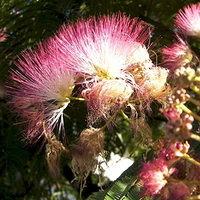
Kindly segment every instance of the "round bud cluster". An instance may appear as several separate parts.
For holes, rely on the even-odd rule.
[[[190,97],[190,96],[184,88],[176,88],[174,91],[173,95],[172,96],[167,98],[168,103],[171,104],[180,105],[178,104],[185,103]]]
[[[193,79],[196,75],[196,73],[194,69],[189,66],[185,67],[182,66],[182,67],[176,69],[175,72],[175,77],[174,77],[177,84],[181,86],[182,87],[188,87],[192,85],[193,84],[193,80],[192,82]]]
[[[170,139],[172,143],[178,142],[182,142],[190,138],[190,131],[192,128],[192,124],[194,120],[194,119],[191,115],[184,113],[183,113],[178,117],[174,118],[168,121],[168,123],[163,126],[163,128],[166,132],[166,136]]]
[[[182,109],[180,109],[180,107],[176,105],[172,104],[169,104],[169,106],[165,107],[166,108],[162,110],[161,108],[161,110],[164,116],[170,119],[179,118],[181,113],[182,113]]]
[[[188,152],[190,148],[190,144],[186,141],[185,143],[179,143],[181,142],[175,143],[171,143],[167,149],[161,152],[160,157],[164,157],[166,160],[168,164],[172,164],[178,160],[185,154]]]

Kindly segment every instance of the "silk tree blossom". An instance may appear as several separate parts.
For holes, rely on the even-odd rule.
[[[180,67],[184,66],[192,61],[193,55],[189,45],[186,40],[185,42],[180,36],[176,35],[177,37],[177,41],[175,41],[172,45],[164,47],[162,53],[165,67],[173,71],[174,70],[179,67]]]
[[[39,45],[37,50],[29,50],[21,55],[23,58],[19,59],[16,64],[18,68],[15,72],[14,69],[11,73],[10,83],[7,84],[7,93],[12,97],[10,102],[14,107],[14,111],[18,113],[22,118],[25,118],[25,123],[28,123],[28,128],[25,134],[25,138],[32,142],[36,142],[39,138],[45,134],[46,138],[50,138],[52,132],[56,126],[59,121],[58,129],[59,133],[64,132],[63,127],[63,112],[70,102],[70,97],[72,93],[74,87],[74,83],[76,79],[76,74],[65,67],[64,63],[59,60],[55,60],[53,57],[46,53],[48,50],[41,45]],[[52,46],[50,45],[51,40],[45,42],[44,46]]]
[[[96,83],[95,83],[91,90],[89,94],[88,101],[89,115],[88,120],[90,124],[96,123],[97,122],[101,119],[105,119],[105,120],[109,119],[110,115],[110,114],[114,114],[115,111],[118,110],[123,107],[123,106],[129,99],[133,91],[132,87],[123,80],[119,79],[120,80],[113,79],[115,80],[106,80],[106,79]]]
[[[195,36],[200,37],[200,3],[196,4],[193,4],[189,6],[184,7],[183,10],[179,10],[179,12],[176,16],[175,21],[175,25],[179,28],[181,33],[188,36]]]
[[[151,197],[161,194],[161,191],[170,189],[170,185],[168,181],[171,175],[177,172],[176,168],[172,167],[173,162],[174,163],[181,158],[184,154],[188,153],[190,146],[188,142],[184,143],[174,143],[176,144],[169,143],[169,145],[167,149],[162,150],[157,159],[155,159],[151,162],[145,163],[139,176],[141,179],[143,183],[144,189],[144,194]],[[182,194],[181,191],[177,191],[177,194],[184,195]],[[188,190],[186,190],[186,194],[188,194]]]
[[[147,48],[143,45],[139,44],[137,50],[135,50],[131,58],[131,65],[129,69],[128,68],[129,71],[133,76],[138,87],[138,97],[143,99],[147,105],[148,106],[152,100],[156,100],[160,102],[163,102],[166,97],[169,93],[170,88],[168,84],[167,83],[166,84],[169,71],[164,68],[157,66],[154,65],[150,58]]]
[[[89,120],[92,124],[100,119],[108,117],[116,108],[118,106],[122,107],[133,93],[134,89],[138,87],[133,76],[130,71],[138,66],[138,64],[142,63],[149,59],[148,52],[144,44],[151,33],[150,29],[144,22],[140,21],[136,18],[132,19],[124,14],[119,13],[112,15],[95,17],[91,17],[86,20],[80,19],[74,24],[63,25],[55,38],[60,50],[60,59],[66,62],[66,66],[84,77],[83,83],[84,81],[86,84],[86,90],[84,90],[82,94],[86,97],[85,93],[88,93]]]
[[[131,19],[124,14],[119,13],[115,15],[99,16],[97,19],[92,17],[86,20],[80,19],[74,24],[63,25],[56,38],[60,47],[62,60],[65,60],[66,55],[70,55],[70,60],[68,57],[66,64],[69,68],[79,73],[83,74],[86,78],[92,80],[113,79],[117,78],[130,79],[134,84],[134,80],[130,73],[126,72],[126,69],[130,67],[132,61],[131,60],[135,51],[147,40],[151,32],[147,25],[135,18]]]
[[[139,175],[143,183],[144,189],[144,195],[146,195],[152,197],[160,193],[163,187],[168,184],[167,179],[175,170],[175,168],[170,168],[165,158],[163,157],[159,157],[158,159],[154,159],[152,162],[146,163],[144,165],[140,174]]]
[[[134,51],[133,54],[132,54],[130,59],[127,63],[131,64],[130,65],[130,66],[127,70],[131,71],[133,70],[137,70],[137,68],[149,69],[149,68],[153,66],[153,64],[151,60],[147,49],[145,45],[138,43],[136,43],[137,47],[137,48],[132,51]],[[135,46],[134,47],[135,49]]]

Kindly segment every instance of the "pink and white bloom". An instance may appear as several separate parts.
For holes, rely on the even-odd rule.
[[[200,37],[200,3],[196,4],[193,4],[189,6],[184,7],[183,10],[179,10],[179,13],[176,15],[175,20],[175,25],[179,28],[181,33],[188,36],[195,36]]]
[[[144,194],[151,197],[161,193],[161,191],[168,183],[167,179],[174,173],[177,172],[177,168],[171,167],[174,162],[175,162],[182,157],[183,157],[183,155],[187,153],[190,147],[190,146],[187,142],[183,144],[182,143],[178,143],[174,144],[170,143],[168,148],[163,150],[159,155],[159,157],[151,162],[145,163],[139,176],[141,179],[143,183],[144,189]],[[183,194],[179,192],[181,196]],[[187,191],[186,192],[188,195]]]
[[[152,60],[151,62],[150,56],[148,50],[145,45],[142,44],[138,42],[134,44],[138,45],[137,46],[133,46],[134,49],[132,50],[134,51],[133,54],[132,54],[130,59],[127,63],[131,64],[130,65],[130,71],[132,69],[136,69],[137,67],[141,67],[145,69],[148,69],[152,67],[153,65]],[[128,71],[129,69],[129,68],[127,69]]]
[[[18,60],[16,64],[18,68],[17,70],[11,72],[10,83],[7,84],[7,92],[11,99],[10,104],[14,105],[14,111],[18,113],[21,117],[25,118],[25,122],[28,123],[28,127],[24,137],[31,142],[37,141],[39,138],[45,134],[47,138],[51,136],[52,132],[56,126],[59,121],[61,123],[58,127],[59,134],[63,129],[63,111],[68,105],[70,101],[69,97],[71,96],[74,87],[74,83],[76,79],[76,74],[70,71],[65,67],[64,63],[57,59],[57,60],[49,54],[45,53],[49,50],[41,45],[39,45],[37,50],[29,50],[21,55],[23,58]],[[52,40],[44,42],[44,46],[52,46],[51,44]],[[56,51],[56,46],[54,50]]]
[[[114,112],[122,107],[129,99],[133,91],[132,87],[123,80],[119,79],[119,80],[114,79],[108,80],[104,79],[104,80],[94,84],[88,96],[88,107],[89,113],[88,120],[90,124],[96,123],[97,122],[101,119],[109,119],[110,115],[114,114]]]
[[[193,55],[189,45],[186,40],[185,42],[180,36],[176,35],[177,37],[177,41],[176,41],[171,45],[164,47],[162,53],[165,67],[173,71],[174,70],[179,67],[184,66],[192,61]]]
[[[141,93],[140,92],[140,97],[147,100],[148,99],[153,98],[151,99],[155,99],[161,102],[161,99],[166,97],[169,93],[167,84],[166,84],[169,71],[167,69],[159,67],[154,67],[156,66],[151,67],[152,64],[149,62],[146,63],[146,62],[142,64],[148,67],[142,68],[144,69],[139,68],[132,72],[136,80],[136,82],[140,89]]]
[[[119,98],[121,107],[128,99],[136,87],[138,90],[138,86],[133,75],[130,71],[139,65],[150,60],[148,52],[144,44],[151,33],[151,29],[144,22],[140,21],[136,18],[132,19],[124,14],[119,13],[113,15],[94,17],[90,17],[86,20],[80,19],[74,24],[70,23],[66,25],[62,26],[55,38],[60,50],[60,59],[66,63],[66,67],[76,72],[84,78],[83,81],[86,85],[86,89],[82,94],[86,92],[89,96],[88,100],[89,116],[92,122],[105,117],[111,110],[115,110],[119,102],[118,103]],[[118,88],[120,92],[116,92]]]
[[[168,183],[167,180],[167,179],[175,170],[174,168],[170,168],[168,165],[167,160],[163,157],[159,157],[158,159],[154,159],[152,162],[146,163],[144,165],[140,174],[139,175],[143,183],[144,189],[144,195],[146,195],[152,197],[160,193],[163,187]]]
[[[86,20],[80,19],[74,24],[70,24],[64,25],[58,33],[56,39],[60,47],[61,55],[61,59],[65,60],[67,55],[69,55],[66,62],[66,66],[71,69],[84,75],[86,80],[116,79],[114,78],[131,79],[134,84],[134,79],[131,74],[127,72],[133,62],[133,54],[148,38],[151,32],[147,25],[135,18],[131,19],[124,14],[118,13],[119,14],[104,16],[99,16],[98,18],[92,17]]]

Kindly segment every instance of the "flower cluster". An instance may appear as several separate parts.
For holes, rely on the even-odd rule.
[[[167,96],[169,87],[166,82],[168,74],[168,70],[162,68],[154,65],[151,60],[145,43],[152,31],[150,27],[142,21],[137,18],[132,19],[128,16],[120,13],[109,16],[90,17],[86,20],[80,19],[75,23],[70,23],[63,25],[55,35],[39,44],[36,49],[30,49],[22,53],[21,57],[16,61],[17,70],[12,70],[10,78],[7,85],[7,93],[11,98],[9,103],[13,106],[13,111],[17,113],[23,119],[22,123],[27,127],[24,131],[24,138],[31,144],[35,144],[41,137],[46,145],[46,156],[50,171],[54,177],[58,176],[60,171],[59,164],[61,153],[66,152],[72,156],[72,163],[74,174],[85,178],[89,173],[97,164],[98,155],[103,155],[103,138],[102,133],[107,126],[113,121],[119,111],[123,112],[128,106],[130,101],[141,99],[142,104],[149,105],[151,101],[155,99],[159,100],[161,96]],[[87,101],[88,111],[88,128],[80,134],[80,139],[76,146],[68,151],[66,144],[63,113],[69,104],[71,99]],[[103,120],[107,122],[103,128],[97,129],[92,127]],[[82,96],[75,96],[74,89],[76,84],[80,89]],[[99,143],[99,134],[102,141]],[[135,106],[133,102],[131,106]]]
[[[185,6],[183,10],[179,10],[179,13],[176,15],[175,24],[180,30],[181,33],[187,36],[194,36],[199,37],[200,35],[200,27],[199,29],[200,21],[200,3],[196,4],[192,4],[191,6]]]
[[[170,69],[170,70],[174,70],[175,68],[184,66],[192,61],[193,56],[192,51],[188,43],[184,40],[177,34],[176,33],[177,40],[173,44],[168,46],[168,47],[163,48],[163,58],[165,62],[164,62],[166,67]]]
[[[7,84],[7,93],[10,97],[9,103],[17,114],[24,119],[21,123],[27,126],[24,132],[24,139],[34,145],[41,137],[46,145],[46,157],[50,172],[56,179],[60,173],[60,156],[64,153],[72,157],[72,169],[75,176],[85,180],[89,174],[99,165],[98,156],[104,156],[103,144],[104,140],[105,128],[111,125],[119,114],[131,124],[138,115],[145,125],[145,109],[150,110],[150,103],[155,100],[163,104],[162,113],[168,120],[163,127],[168,145],[152,162],[145,163],[139,176],[144,186],[144,195],[152,197],[162,194],[163,199],[186,199],[192,191],[188,186],[187,181],[192,181],[186,176],[179,181],[177,166],[184,159],[199,167],[200,163],[189,156],[189,139],[195,139],[200,141],[200,137],[196,134],[192,133],[193,123],[196,120],[200,121],[200,117],[186,106],[187,101],[199,108],[200,104],[196,99],[200,94],[200,70],[193,64],[198,60],[198,56],[193,53],[191,44],[186,40],[188,36],[200,37],[199,25],[200,21],[200,4],[186,7],[177,14],[175,20],[175,26],[178,31],[175,35],[176,39],[173,44],[163,48],[164,69],[154,64],[149,55],[150,48],[144,45],[153,30],[146,24],[137,18],[132,18],[120,13],[106,16],[90,17],[86,20],[80,19],[75,23],[64,24],[55,35],[39,44],[36,49],[24,51],[16,63],[17,70],[12,70],[10,78]],[[68,149],[66,143],[63,114],[72,99],[86,101],[88,110],[88,127],[83,130],[76,145]],[[166,82],[170,72],[172,76],[174,89]],[[197,169],[190,164],[192,173]],[[74,89],[76,85],[79,90],[78,95]],[[105,122],[105,126],[99,126]]]
[[[164,47],[162,53],[165,67],[169,69],[174,86],[172,92],[173,93],[166,98],[166,104],[162,110],[163,114],[167,119],[167,123],[163,125],[163,129],[167,135],[165,136],[169,143],[168,147],[162,149],[158,157],[151,162],[145,163],[139,176],[140,176],[145,190],[144,194],[151,197],[157,196],[162,199],[191,199],[197,199],[200,181],[195,175],[199,176],[200,162],[194,148],[193,153],[189,153],[190,147],[189,143],[191,138],[200,141],[199,134],[192,133],[194,128],[193,123],[196,121],[200,121],[200,117],[196,114],[200,105],[198,99],[200,94],[199,75],[199,68],[195,66],[199,58],[192,50],[192,44],[189,45],[188,36],[200,37],[200,31],[199,27],[200,23],[200,4],[188,6],[186,7],[175,16],[175,27],[177,31],[175,35],[177,40],[172,44],[166,47]],[[193,110],[186,106],[191,103],[193,106]],[[175,174],[170,173],[170,169],[174,169]]]
[[[175,173],[177,173],[177,170],[171,165],[181,158],[184,154],[188,152],[189,148],[190,147],[188,143],[184,144],[178,143],[174,143],[176,144],[169,144],[168,148],[163,150],[160,154],[158,158],[153,160],[152,162],[145,163],[139,176],[143,182],[144,190],[144,194],[151,197],[155,196],[161,193],[161,190],[165,189],[166,191],[166,187],[169,187],[168,182],[170,178]],[[180,187],[179,190],[177,188],[177,193],[183,192]],[[187,194],[186,196],[188,196],[188,190],[189,189],[187,189],[184,194]]]
[[[59,127],[59,132],[64,132],[64,128],[63,113],[64,109],[68,106],[77,77],[77,74],[67,69],[62,61],[58,60],[55,62],[51,55],[47,53],[48,49],[44,47],[52,41],[47,41],[44,46],[40,45],[38,46],[38,50],[28,50],[22,54],[22,58],[18,60],[17,64],[18,70],[11,72],[11,78],[7,86],[7,92],[12,98],[10,102],[14,107],[14,111],[18,113],[22,117],[26,120],[24,122],[28,124],[25,135],[25,137],[29,142],[34,143],[40,138],[45,135],[45,139],[51,138],[51,134],[58,122],[60,122]]]

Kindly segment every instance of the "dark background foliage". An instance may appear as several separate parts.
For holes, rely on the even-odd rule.
[[[53,180],[48,172],[44,149],[40,150],[40,140],[35,146],[28,146],[22,141],[21,126],[15,125],[18,120],[18,116],[12,114],[12,109],[6,103],[8,99],[6,95],[4,85],[8,77],[10,68],[15,68],[14,62],[23,50],[35,46],[44,39],[53,35],[63,23],[70,21],[74,22],[80,17],[86,18],[91,15],[114,13],[121,11],[132,17],[139,17],[151,25],[155,29],[150,39],[149,44],[153,44],[153,49],[157,56],[152,52],[154,56],[154,61],[159,63],[160,59],[159,55],[160,49],[163,45],[168,44],[174,39],[173,17],[178,10],[191,3],[196,3],[199,1],[191,0],[123,0],[101,0],[97,1],[91,0],[1,0],[0,5],[0,27],[1,35],[7,35],[6,39],[0,42],[0,199],[76,199],[79,195],[79,191],[77,183],[71,182],[74,178],[70,165],[70,159],[64,155],[61,160],[62,170],[62,176],[57,180]],[[122,156],[126,152],[131,153],[141,138],[133,140],[133,133],[129,129],[127,124],[118,118],[118,125],[111,133],[107,133],[105,140],[105,151],[117,153]],[[68,146],[74,146],[80,133],[86,126],[86,122],[87,108],[85,103],[72,102],[66,112],[70,119],[66,118],[66,127]],[[153,139],[155,140],[163,133],[157,129],[163,121],[158,112],[159,105],[153,105],[154,113],[152,117],[148,121],[153,132]],[[98,178],[95,176],[89,176],[86,187],[83,192],[83,199],[100,189],[98,185]],[[135,157],[141,155],[145,149],[141,147],[134,155]],[[124,182],[128,183],[127,178]]]

